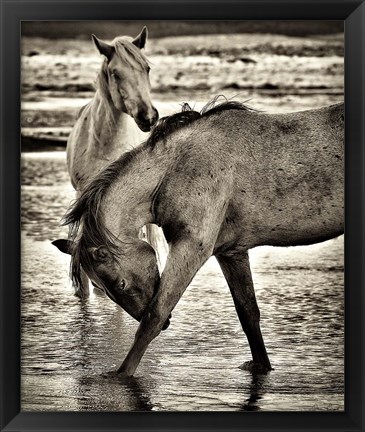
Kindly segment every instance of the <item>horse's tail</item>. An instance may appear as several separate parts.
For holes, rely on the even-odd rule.
[[[162,229],[157,226],[152,224],[148,224],[145,228],[145,238],[149,244],[153,247],[156,253],[157,260],[160,273],[162,273],[166,260],[168,253],[168,246],[163,233]]]

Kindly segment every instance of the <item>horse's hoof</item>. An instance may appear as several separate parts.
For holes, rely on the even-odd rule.
[[[126,374],[128,373],[123,372],[119,372],[115,370],[113,371],[111,371],[103,373],[102,376],[103,378],[115,381],[120,380],[133,379],[133,376]]]
[[[239,369],[248,371],[255,374],[265,374],[272,370],[271,366],[264,365],[260,363],[255,362],[252,360],[244,362],[240,367],[239,365]]]
[[[122,369],[122,367],[120,367],[116,372],[118,380],[119,379],[125,380],[132,379],[133,379],[133,373],[127,371]]]
[[[115,371],[110,371],[102,373],[101,377],[108,379],[116,379],[118,378],[118,374],[117,371],[113,370]]]

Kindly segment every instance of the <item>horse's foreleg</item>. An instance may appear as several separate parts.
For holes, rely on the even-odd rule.
[[[271,366],[264,343],[259,323],[260,319],[260,312],[256,300],[252,278],[249,261],[248,252],[231,256],[216,256],[229,286],[234,302],[237,313],[243,329],[247,337],[250,347],[252,353],[253,361],[244,364],[243,368],[259,372],[266,372],[271,370]]]
[[[171,247],[165,268],[161,276],[159,288],[140,323],[134,342],[124,361],[117,372],[127,376],[133,375],[143,355],[151,341],[160,333],[164,324],[175,306],[198,270],[209,257],[211,252],[207,250],[205,252],[194,244],[194,242],[181,241]]]

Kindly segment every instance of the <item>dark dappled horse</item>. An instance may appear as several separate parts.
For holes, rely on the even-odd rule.
[[[260,314],[256,301],[250,268],[248,250],[259,245],[285,246],[306,245],[333,238],[343,233],[344,219],[344,127],[343,104],[296,113],[273,115],[256,112],[237,102],[227,102],[198,113],[186,107],[182,112],[160,120],[146,143],[124,155],[101,172],[87,187],[66,216],[65,223],[70,224],[70,239],[55,241],[56,246],[72,253],[72,277],[76,285],[80,283],[80,265],[96,284],[104,287],[109,297],[140,322],[132,347],[118,371],[126,376],[133,375],[149,343],[169,324],[170,314],[198,270],[213,254],[217,258],[230,289],[238,315],[252,352],[252,361],[246,363],[247,369],[265,372],[271,368],[259,325]],[[160,277],[152,247],[137,237],[140,227],[151,222],[162,227],[169,246],[169,253],[163,273]]]
[[[126,152],[142,143],[146,138],[145,132],[149,131],[158,119],[158,113],[150,99],[149,63],[142,50],[145,46],[147,38],[147,28],[145,27],[135,39],[127,36],[122,36],[115,38],[110,45],[92,35],[95,46],[104,59],[96,81],[96,91],[92,100],[80,110],[79,116],[70,134],[67,145],[67,162],[72,184],[78,193],[82,192],[88,182],[110,163]],[[147,239],[157,248],[157,230],[151,227],[147,227]],[[88,295],[88,279],[83,276],[83,281],[78,287],[78,293],[82,296]]]

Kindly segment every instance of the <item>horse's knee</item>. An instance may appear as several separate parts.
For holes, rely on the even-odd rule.
[[[151,325],[156,328],[159,328],[159,330],[162,330],[163,325],[168,315],[165,311],[160,308],[157,307],[147,312],[147,318],[150,324]]]
[[[153,339],[158,336],[163,329],[167,328],[169,323],[168,316],[169,315],[164,309],[159,307],[154,301],[150,306],[145,314],[142,318],[138,330],[136,334],[136,338],[140,337],[141,335],[148,336],[148,338]]]

